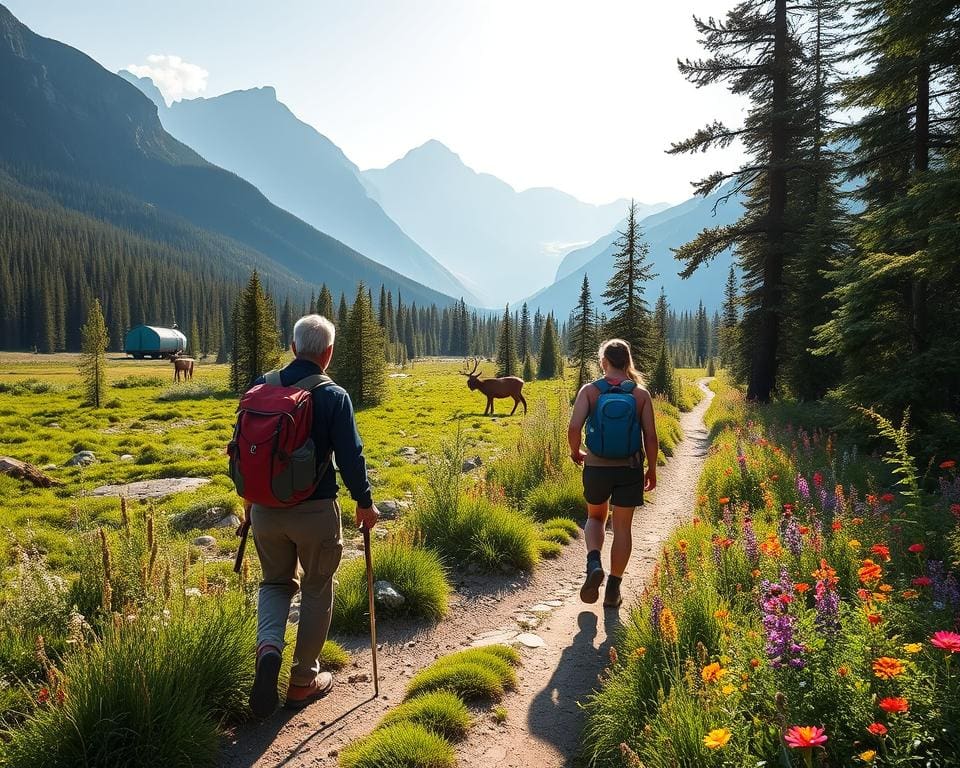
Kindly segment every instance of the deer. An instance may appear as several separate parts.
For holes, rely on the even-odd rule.
[[[171,357],[171,361],[174,367],[175,382],[180,382],[182,373],[184,382],[189,378],[192,379],[194,366],[194,358],[182,357],[179,353]]]
[[[473,362],[473,368],[471,372],[460,371],[461,375],[467,376],[467,384],[470,390],[478,390],[487,397],[487,405],[483,415],[494,415],[494,399],[512,397],[515,403],[510,413],[511,417],[517,409],[518,405],[522,403],[525,416],[527,412],[527,403],[522,394],[522,390],[524,383],[523,379],[515,376],[481,379],[477,371],[480,361],[477,357]]]

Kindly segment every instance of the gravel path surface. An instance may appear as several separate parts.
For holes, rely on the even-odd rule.
[[[517,690],[504,699],[509,718],[500,726],[482,711],[468,738],[459,748],[459,764],[465,768],[552,766],[570,766],[578,752],[583,713],[578,706],[596,685],[597,676],[608,663],[610,635],[619,624],[618,612],[580,603],[578,593],[584,565],[583,538],[567,546],[559,559],[543,563],[532,576],[509,575],[487,576],[460,574],[447,619],[431,628],[412,623],[379,628],[380,698],[373,699],[370,678],[370,653],[362,637],[344,644],[353,654],[354,666],[340,673],[332,695],[296,714],[281,710],[264,722],[245,725],[227,740],[221,764],[224,768],[270,768],[336,765],[340,748],[371,730],[386,711],[401,701],[409,677],[439,656],[469,645],[500,641],[519,643],[524,657]],[[685,438],[668,464],[658,471],[658,488],[634,518],[634,548],[630,567],[623,583],[624,605],[619,614],[638,596],[664,541],[676,525],[689,517],[694,507],[696,486],[709,441],[702,417],[713,395],[700,381],[705,397],[695,409],[681,418]],[[609,535],[603,558],[607,562]]]

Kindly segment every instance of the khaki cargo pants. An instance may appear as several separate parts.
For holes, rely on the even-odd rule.
[[[291,600],[299,589],[301,593],[300,615],[290,682],[299,685],[308,685],[319,671],[318,658],[329,631],[333,601],[333,578],[341,559],[342,549],[340,507],[334,499],[308,501],[294,507],[282,509],[253,506],[251,512],[252,531],[263,573],[259,591],[257,641],[259,647],[265,644],[273,645],[282,651]]]

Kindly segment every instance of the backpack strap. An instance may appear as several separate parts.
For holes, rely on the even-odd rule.
[[[618,385],[620,389],[624,392],[629,394],[633,392],[636,388],[636,382],[630,379],[626,379]]]
[[[594,386],[599,390],[601,394],[606,394],[613,387],[604,377],[593,382],[593,386]]]
[[[264,383],[273,386],[282,386],[280,374],[280,369],[270,371],[264,374]]]
[[[296,382],[293,386],[312,392],[316,388],[333,384],[333,380],[324,373],[308,375]]]

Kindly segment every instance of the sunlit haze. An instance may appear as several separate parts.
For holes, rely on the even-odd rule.
[[[603,3],[428,0],[413,2],[318,2],[294,0],[288,2],[167,0],[159,3],[132,3],[115,0],[7,0],[8,8],[36,31],[82,49],[111,71],[127,68],[154,78],[168,101],[264,85],[275,85],[280,100],[340,146],[360,168],[383,167],[432,137],[450,146],[474,169],[495,174],[518,189],[551,185],[594,204],[632,195],[646,202],[676,202],[690,195],[690,181],[718,167],[732,168],[740,151],[674,158],[664,153],[670,142],[686,136],[710,118],[740,121],[741,103],[718,86],[698,90],[680,78],[676,58],[700,55],[691,15],[723,14],[731,4],[725,0],[680,0],[668,3],[615,0]]]

